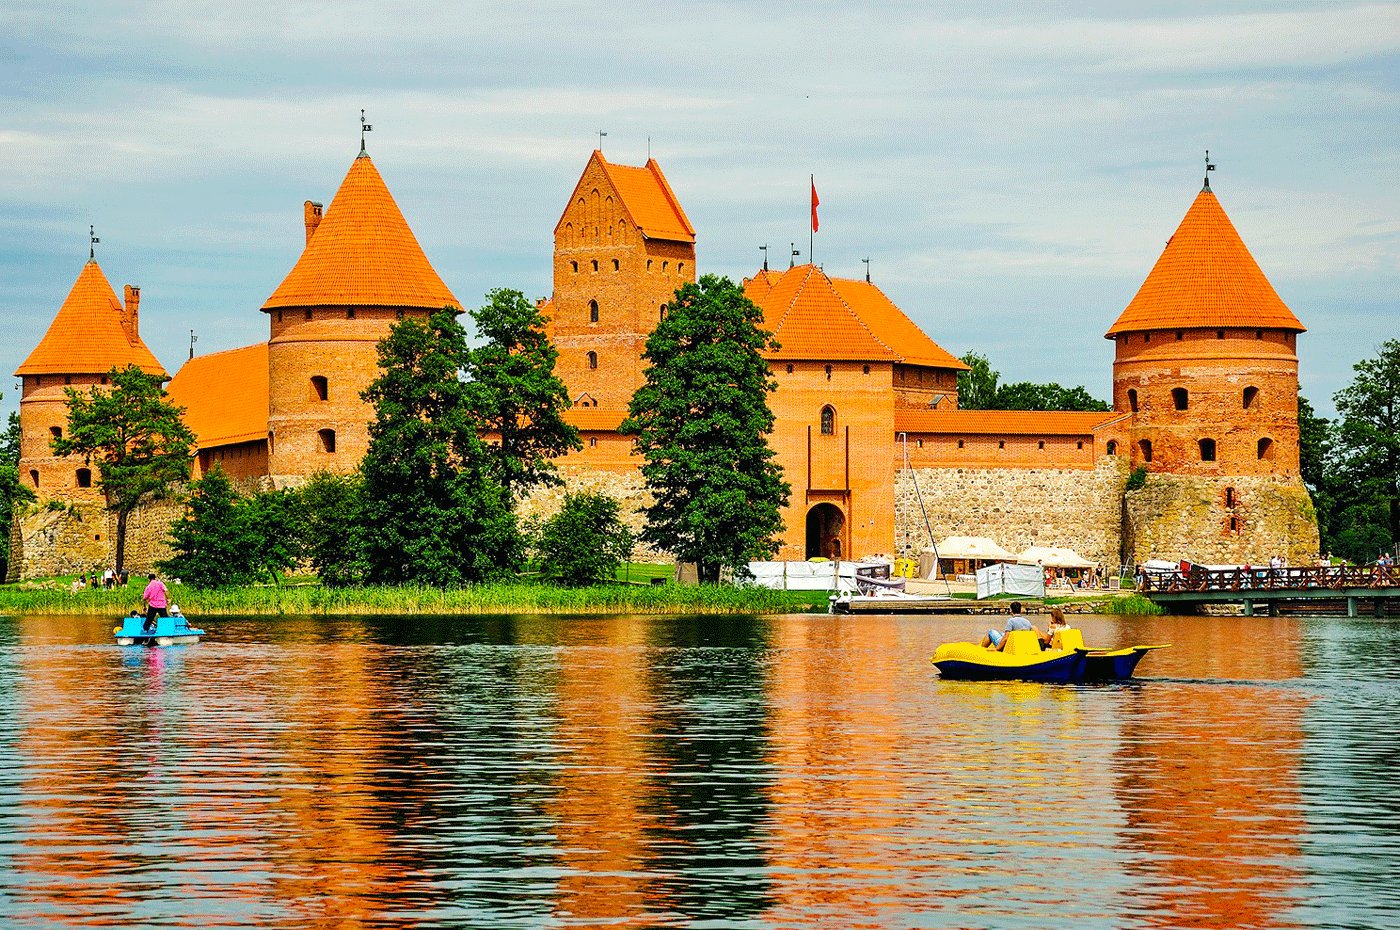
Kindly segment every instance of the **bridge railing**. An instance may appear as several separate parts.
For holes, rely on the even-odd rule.
[[[1187,571],[1146,572],[1139,590],[1145,593],[1180,593],[1297,590],[1337,590],[1363,588],[1384,588],[1400,586],[1400,566],[1332,566],[1273,568],[1265,567],[1214,569],[1193,567]]]

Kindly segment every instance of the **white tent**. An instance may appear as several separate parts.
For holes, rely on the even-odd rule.
[[[1080,569],[1093,568],[1094,564],[1071,549],[1059,547],[1032,546],[1023,551],[1015,558],[1023,564],[1040,564],[1047,568],[1061,568]]]
[[[986,537],[953,536],[945,539],[937,544],[937,556],[941,559],[958,559],[1013,562],[1017,560],[1017,556]],[[928,548],[923,551],[933,554],[933,548]]]

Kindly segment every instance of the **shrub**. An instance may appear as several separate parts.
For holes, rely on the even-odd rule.
[[[538,545],[541,575],[570,586],[584,585],[602,579],[611,579],[623,561],[630,556],[634,541],[631,532],[620,518],[618,502],[604,493],[566,494],[562,509],[542,525]]]
[[[1140,489],[1145,486],[1148,473],[1148,468],[1144,465],[1140,465],[1132,470],[1127,480],[1125,487],[1125,491],[1132,491]]]

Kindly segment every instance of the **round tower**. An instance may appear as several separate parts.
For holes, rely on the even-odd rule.
[[[356,467],[366,451],[373,410],[360,396],[377,376],[377,346],[397,321],[407,317],[427,318],[433,311],[460,305],[432,267],[369,156],[361,150],[327,209],[308,201],[304,207],[306,242],[300,259],[262,308],[270,320],[268,442],[269,473],[277,487],[295,483],[319,471],[346,472]]]
[[[1203,476],[1250,475],[1298,476],[1299,470],[1297,335],[1305,329],[1275,292],[1222,209],[1207,181],[1134,298],[1106,335],[1115,342],[1113,397],[1115,409],[1133,413],[1127,452],[1133,465],[1146,465],[1150,471]]]
[[[91,258],[83,267],[44,337],[14,373],[22,379],[19,408],[21,432],[20,480],[35,491],[40,500],[98,501],[102,499],[96,468],[77,457],[58,457],[52,452],[51,441],[65,434],[68,426],[68,389],[83,391],[108,383],[109,370],[135,364],[148,373],[168,378],[165,370],[139,337],[139,287],[125,286],[125,303],[119,301],[97,262]]]

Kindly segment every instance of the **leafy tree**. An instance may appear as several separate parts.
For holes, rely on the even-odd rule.
[[[1335,455],[1335,429],[1328,419],[1317,416],[1311,403],[1300,394],[1298,398],[1298,412],[1300,459],[1300,475],[1312,498],[1319,525],[1319,540],[1323,551],[1335,551],[1336,547],[1331,538],[1336,516],[1337,498],[1337,484],[1334,471]]]
[[[562,418],[570,403],[565,384],[553,373],[558,353],[547,338],[545,316],[519,291],[499,288],[487,294],[487,304],[470,312],[485,343],[471,352],[466,366],[472,402],[480,420],[480,430],[495,436],[487,448],[488,471],[512,498],[533,486],[559,484],[552,458],[582,447],[577,430]]]
[[[773,556],[783,524],[779,511],[791,492],[767,440],[775,422],[766,395],[777,388],[762,352],[778,347],[771,334],[761,328],[762,313],[730,279],[705,274],[697,284],[685,284],[675,292],[664,317],[647,340],[643,357],[649,364],[644,385],[636,391],[620,431],[631,435],[644,460],[641,470],[654,497],[641,539],[696,565],[701,582],[717,582],[721,568]]]
[[[958,404],[961,409],[990,409],[1036,411],[1108,411],[1110,407],[1107,403],[1094,397],[1082,386],[1066,388],[1054,382],[1042,384],[1030,382],[1000,383],[1000,373],[991,367],[987,357],[977,352],[969,352],[960,359],[972,369],[958,373]]]
[[[962,409],[994,409],[996,405],[1000,373],[991,368],[988,357],[974,351],[970,351],[961,357],[961,361],[970,366],[970,370],[957,372],[958,406]]]
[[[257,539],[258,543],[254,549],[244,554],[245,563],[251,580],[275,581],[284,573],[297,565],[303,555],[302,529],[304,522],[300,496],[294,491],[285,489],[262,492],[240,500],[238,506],[238,518],[247,527],[245,535]]]
[[[560,511],[542,524],[538,548],[541,559],[541,575],[566,585],[582,585],[613,578],[621,564],[630,557],[634,542],[632,533],[620,518],[618,501],[604,493],[567,493]]]
[[[1365,544],[1370,551],[1358,559],[1374,558],[1377,548],[1392,548],[1400,539],[1400,340],[1392,339],[1382,344],[1376,357],[1358,362],[1354,367],[1355,377],[1353,383],[1333,396],[1339,415],[1336,438],[1339,478],[1347,490],[1353,545]],[[1363,529],[1368,522],[1373,526],[1369,531]]]
[[[273,491],[241,498],[218,465],[204,477],[192,483],[186,516],[171,527],[172,557],[160,565],[162,570],[195,587],[213,588],[250,583],[271,578],[293,566],[299,559],[297,499],[290,491]]]
[[[368,572],[364,556],[366,530],[363,520],[363,478],[360,474],[342,475],[321,472],[314,475],[297,490],[302,522],[299,534],[305,555],[315,569],[323,584],[333,588],[363,582]]]
[[[510,506],[510,496],[490,473],[489,458],[476,430],[478,426],[462,376],[470,361],[464,331],[451,308],[445,308],[424,321],[409,318],[397,323],[379,346],[380,375],[363,394],[376,410],[369,447],[360,467],[363,475],[363,519],[366,526],[364,553],[367,580],[376,583],[412,582],[448,586],[506,575],[518,561],[524,546]]]
[[[0,580],[6,576],[10,551],[11,528],[15,507],[35,500],[34,492],[22,483],[19,476],[18,465],[20,457],[20,427],[17,413],[12,412],[9,417],[8,427],[0,436]]]
[[[149,375],[133,364],[124,369],[113,368],[109,373],[110,388],[94,387],[85,393],[71,387],[67,391],[69,414],[67,434],[50,441],[56,455],[82,455],[88,464],[96,463],[108,509],[117,513],[116,570],[123,568],[128,517],[137,507],[167,495],[173,486],[189,478],[192,448],[196,439],[181,419],[182,409],[166,401],[159,376]]]

